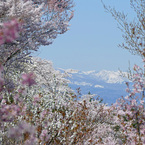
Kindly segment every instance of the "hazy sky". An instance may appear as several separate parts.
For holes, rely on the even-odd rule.
[[[94,70],[99,71],[104,69],[107,70],[112,70],[116,71],[119,68],[125,72],[128,68],[129,64],[129,60],[132,66],[135,63],[142,64],[140,57],[131,55],[127,50],[117,47],[119,43],[123,42],[122,35],[121,31],[117,27],[117,23],[109,13],[106,13],[100,1],[101,0],[74,0],[75,6],[75,11],[74,18],[70,21],[71,26],[69,31],[62,35],[59,35],[54,41],[52,45],[45,47],[41,47],[40,51],[36,55],[42,58],[49,60],[53,62],[55,68],[61,68],[66,69],[70,68],[85,71]],[[133,17],[133,14],[130,8],[129,4],[129,0],[104,0],[105,3],[112,6],[115,6],[117,10],[123,11],[128,13],[129,17]]]

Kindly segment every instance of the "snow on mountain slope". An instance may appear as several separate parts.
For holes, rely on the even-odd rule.
[[[122,77],[121,76],[120,72],[118,71],[111,71],[103,70],[99,72],[94,71],[90,71],[84,72],[85,71],[79,72],[78,73],[78,74],[83,75],[88,75],[93,77],[94,79],[104,81],[104,82],[113,84],[116,83],[120,83],[120,84],[124,82],[126,80],[128,80]],[[125,75],[125,72],[124,73]]]
[[[129,82],[127,78],[125,78],[121,77],[121,75],[119,71],[113,71],[103,70],[99,72],[94,71],[79,71],[71,69],[66,69],[68,70],[62,69],[58,69],[61,71],[66,73],[70,73],[69,77],[67,78],[71,81],[70,82],[68,85],[74,90],[75,90],[78,88],[80,88],[82,96],[84,94],[92,93],[90,94],[96,94],[96,96],[100,96],[103,100],[103,102],[109,104],[109,105],[116,102],[117,99],[122,96],[126,96],[128,94],[125,92],[126,88],[125,81]],[[124,76],[125,75],[128,73],[123,72]]]
[[[90,71],[82,71],[82,74],[89,75],[97,72],[94,70]]]
[[[124,96],[126,96],[126,92],[125,91],[126,87],[125,82],[128,81],[126,78],[121,77],[120,72],[118,71],[111,71],[103,70],[99,72],[93,71],[81,71],[75,72],[77,71],[71,71],[75,73],[70,74],[73,76],[69,78],[69,79],[71,83],[69,85],[72,89],[76,90],[79,86],[81,90],[82,95],[83,94],[87,94],[89,92],[93,93],[91,94],[96,94],[102,98],[103,98],[104,102],[109,104],[114,103],[115,103],[116,99],[117,99],[123,95]]]
[[[114,72],[116,71],[109,71],[103,70],[99,72],[95,74],[94,73],[95,77],[96,77],[103,80],[107,83],[112,83],[112,84],[116,83],[120,83],[120,84],[124,82],[125,80],[125,78],[122,78],[120,72],[118,71]]]

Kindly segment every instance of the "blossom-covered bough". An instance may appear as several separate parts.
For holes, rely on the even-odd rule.
[[[134,65],[133,71],[132,73],[129,69],[128,78],[133,82],[133,86],[131,89],[128,82],[126,83],[127,87],[126,91],[129,95],[120,99],[112,106],[114,111],[115,109],[116,111],[116,117],[115,115],[116,121],[114,121],[118,124],[117,129],[120,133],[122,142],[125,144],[129,144],[131,145],[136,144],[140,145],[145,144],[145,102],[144,104],[145,98],[145,93],[144,95],[145,87],[145,65],[143,65],[143,69],[136,65]],[[123,34],[124,41],[125,42],[120,45],[119,46],[125,49],[126,49],[134,55],[139,55],[142,59],[144,64],[145,60],[145,1],[143,0],[130,0],[131,9],[132,8],[136,15],[134,20],[133,21],[129,21],[126,14],[119,12],[113,8],[109,7],[108,7],[104,4],[103,4],[105,9],[110,13],[117,22],[119,27]]]
[[[20,71],[22,72],[24,67],[24,63],[26,63],[31,60],[30,59],[29,57],[32,51],[37,51],[41,45],[48,45],[52,43],[52,41],[56,38],[58,34],[62,34],[67,31],[69,26],[69,22],[73,16],[73,9],[72,11],[73,5],[72,0],[61,0],[63,1],[55,0],[38,0],[40,1],[34,0],[2,0],[0,3],[0,24],[1,29],[5,30],[3,33],[1,30],[0,35],[1,42],[0,51],[0,62],[5,66],[4,70],[6,79],[7,79],[15,72]],[[19,33],[15,33],[15,37],[14,35],[14,31],[15,32],[19,29],[21,29]],[[17,25],[13,24],[17,22]],[[9,41],[13,40],[11,43]],[[4,37],[7,35],[7,38]],[[18,35],[19,34],[19,37],[17,37]],[[7,81],[10,82],[11,80]]]

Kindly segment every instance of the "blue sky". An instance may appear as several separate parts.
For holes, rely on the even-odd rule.
[[[50,60],[53,62],[55,68],[60,68],[67,69],[71,68],[73,69],[85,71],[94,70],[99,71],[104,69],[114,71],[118,70],[118,68],[125,72],[128,68],[129,64],[128,62],[130,61],[132,67],[135,63],[141,65],[141,58],[138,56],[131,55],[127,50],[117,47],[119,43],[123,42],[122,35],[121,31],[117,27],[117,23],[109,13],[106,13],[100,1],[101,0],[74,0],[75,5],[74,9],[75,11],[74,18],[70,21],[71,26],[69,31],[62,35],[59,35],[54,41],[52,45],[45,47],[41,47],[39,51],[35,55],[45,59]],[[129,17],[134,17],[133,13],[129,5],[129,0],[103,0],[106,4],[111,6],[115,6],[117,10],[123,11],[128,13]]]

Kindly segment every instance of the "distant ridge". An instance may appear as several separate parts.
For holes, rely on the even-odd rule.
[[[126,87],[125,82],[129,80],[126,78],[121,77],[121,75],[119,71],[112,71],[104,70],[97,72],[95,70],[89,71],[78,71],[70,69],[64,70],[65,69],[60,69],[66,72],[71,73],[71,77],[69,78],[70,82],[69,86],[74,90],[76,90],[79,86],[81,90],[81,94],[86,94],[90,92],[93,94],[97,94],[96,95],[101,97],[104,101],[103,102],[108,104],[115,103],[118,98],[122,96],[126,96],[127,94],[125,91]],[[124,75],[128,73],[124,72],[123,71]]]

